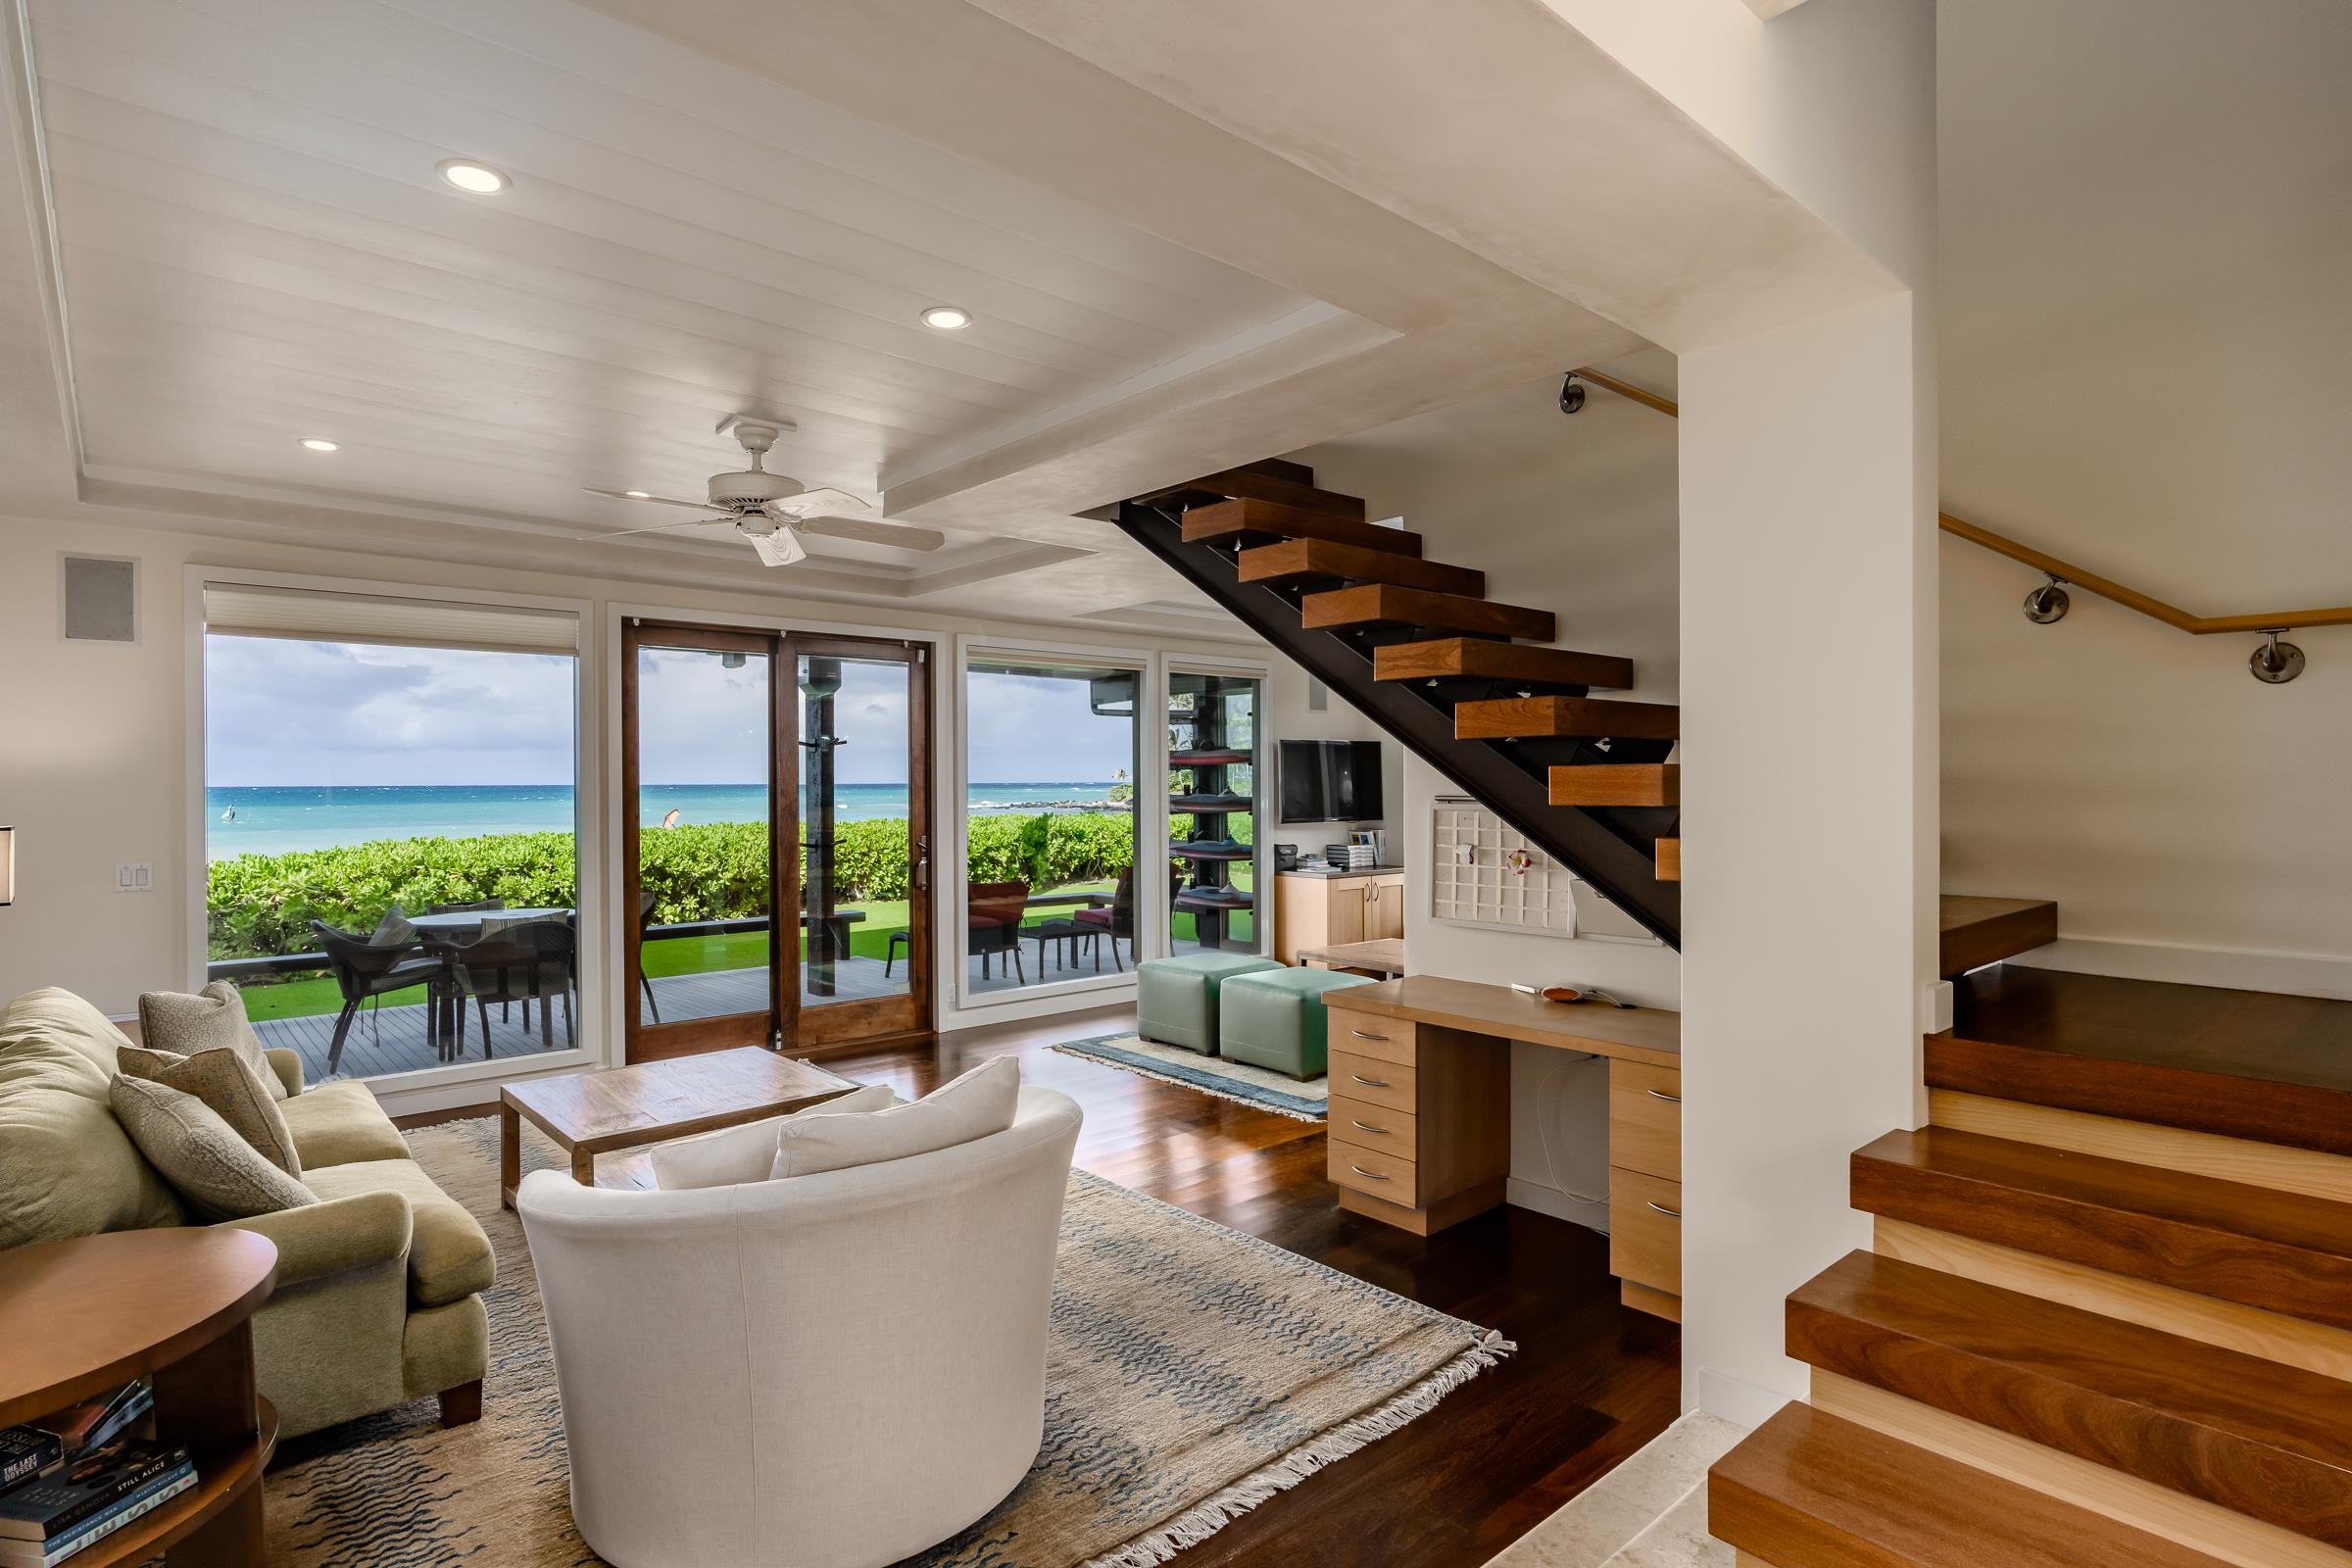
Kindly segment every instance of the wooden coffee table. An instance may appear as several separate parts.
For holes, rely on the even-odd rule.
[[[572,1177],[582,1185],[595,1185],[595,1156],[799,1111],[849,1093],[859,1085],[824,1069],[760,1048],[747,1047],[625,1066],[531,1080],[505,1086],[501,1099],[501,1178],[503,1205],[512,1209],[520,1177],[520,1119],[528,1118],[570,1155]]]
[[[255,1386],[250,1317],[272,1291],[278,1250],[267,1238],[239,1229],[189,1226],[122,1232],[22,1247],[0,1255],[0,1428],[24,1422],[116,1388],[139,1375],[152,1376],[156,1438],[186,1446],[198,1471],[197,1485],[74,1555],[74,1568],[142,1564],[160,1552],[172,1568],[223,1568],[263,1563],[266,1553],[261,1477],[276,1444],[277,1414]]]

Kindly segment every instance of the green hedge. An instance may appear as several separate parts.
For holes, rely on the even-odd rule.
[[[349,929],[371,929],[384,908],[396,903],[413,911],[434,904],[498,899],[513,906],[572,906],[577,901],[572,834],[532,833],[393,840],[212,862],[208,882],[209,946],[214,960],[314,951],[313,917]],[[644,885],[656,895],[656,923],[745,917],[762,911],[767,837],[763,823],[716,823],[645,830],[641,837]],[[1032,816],[991,815],[968,820],[968,877],[974,881],[1023,880],[1040,889],[1114,876],[1132,863],[1134,818],[1127,813],[1043,814]],[[841,823],[837,830],[833,892],[838,903],[904,900],[909,893],[906,820],[885,818]],[[1251,821],[1240,812],[1227,819],[1234,837],[1249,841]],[[1180,837],[1190,826],[1180,815],[1173,828]]]

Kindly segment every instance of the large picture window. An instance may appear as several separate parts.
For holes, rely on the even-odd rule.
[[[1143,921],[1138,891],[1141,852],[1139,694],[1146,684],[1144,671],[1115,664],[974,655],[965,667],[965,837],[967,856],[961,995],[971,999],[1132,970]]]
[[[296,1050],[311,1080],[387,1075],[571,1049],[579,1044],[577,616],[563,612],[212,583],[204,591],[206,925],[210,976],[236,981],[263,1045]]]

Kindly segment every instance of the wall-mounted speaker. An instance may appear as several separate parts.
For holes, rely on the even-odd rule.
[[[69,641],[130,644],[138,642],[137,612],[137,562],[128,558],[67,555],[62,558],[62,622],[64,638]]]

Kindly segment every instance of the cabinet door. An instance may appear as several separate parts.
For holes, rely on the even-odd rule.
[[[1401,878],[1375,878],[1365,885],[1365,940],[1401,939],[1404,935],[1404,886]]]
[[[1329,927],[1328,943],[1335,946],[1367,941],[1368,884],[1357,882],[1332,882],[1325,885]]]

